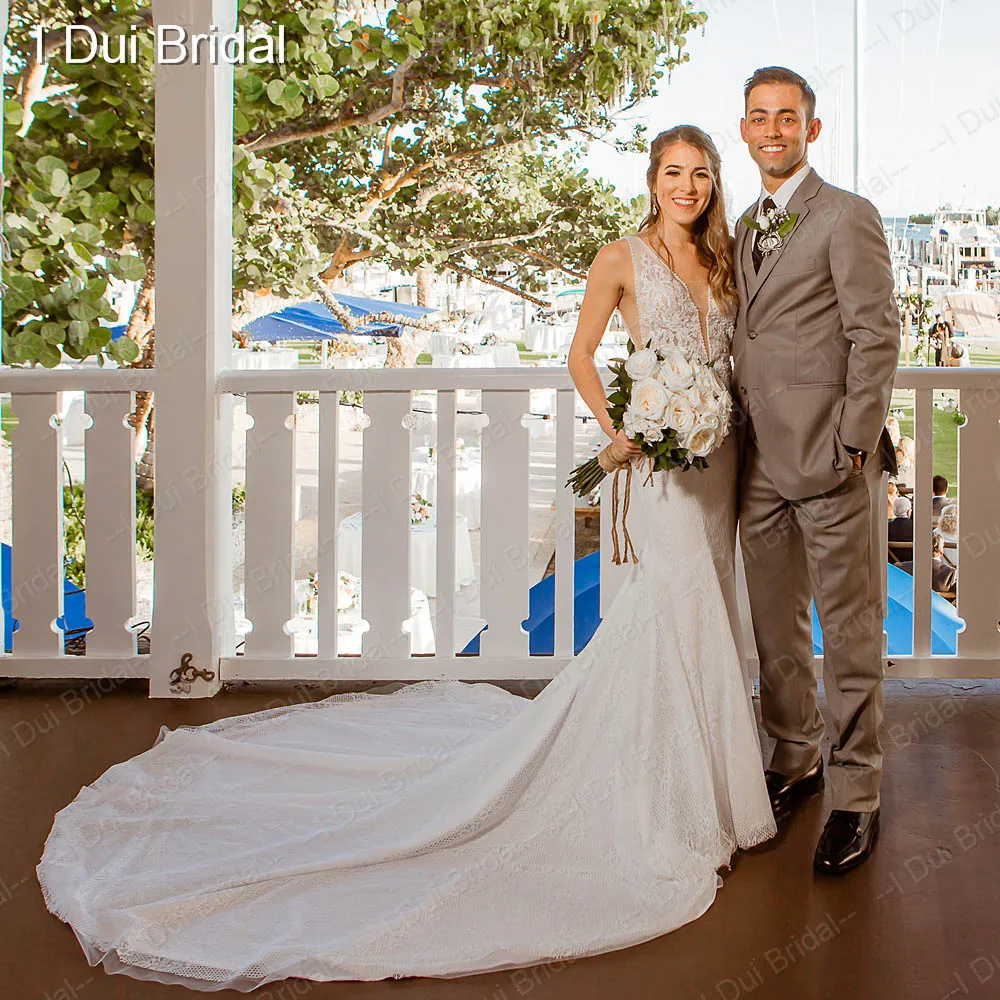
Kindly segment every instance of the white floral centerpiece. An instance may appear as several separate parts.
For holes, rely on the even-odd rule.
[[[337,607],[339,611],[348,610],[357,606],[360,596],[360,578],[344,572],[339,572],[338,578]]]
[[[411,498],[411,525],[417,525],[425,522],[431,519],[431,510],[433,503],[416,492]]]
[[[720,446],[729,432],[733,402],[729,391],[715,371],[712,363],[686,357],[682,351],[671,345],[656,349],[648,346],[638,350],[630,342],[628,359],[615,359],[608,365],[614,374],[607,406],[614,425],[642,447],[642,462],[649,463],[646,484],[652,483],[652,473],[674,469],[706,468],[708,456]],[[617,472],[627,469],[625,507],[627,511],[633,464],[622,460],[612,443],[596,457],[576,468],[567,483],[580,496],[588,496],[610,472],[615,472],[613,526],[617,521]],[[632,544],[622,517],[626,559]],[[613,535],[616,563],[621,562],[616,531]],[[633,547],[632,560],[637,561]]]

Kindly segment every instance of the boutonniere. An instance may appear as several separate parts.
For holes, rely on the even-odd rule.
[[[763,223],[759,223],[749,216],[742,216],[741,221],[748,228],[761,234],[758,240],[758,247],[764,256],[783,248],[785,238],[793,229],[799,216],[797,213],[790,214],[780,207],[767,211]]]

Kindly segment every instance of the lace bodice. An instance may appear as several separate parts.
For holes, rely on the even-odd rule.
[[[678,346],[687,356],[707,360],[699,312],[686,285],[639,235],[627,235],[626,239],[631,249],[639,330],[629,332],[638,346],[650,345],[655,348],[669,343]],[[727,385],[731,377],[731,348],[734,326],[733,322],[718,306],[710,294],[706,326],[710,350],[717,371]]]

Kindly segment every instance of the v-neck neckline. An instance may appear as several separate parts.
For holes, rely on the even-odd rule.
[[[688,285],[672,267],[638,234],[633,235],[646,249],[684,289],[687,296],[699,319],[699,325],[706,356],[706,361],[711,362],[711,351],[708,324],[713,305],[716,305],[710,285],[708,291],[708,306],[702,323],[702,312],[695,301]]]

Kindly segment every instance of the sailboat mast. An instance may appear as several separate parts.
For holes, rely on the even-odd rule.
[[[854,132],[853,155],[853,191],[858,194],[862,181],[863,91],[863,65],[865,30],[867,15],[867,0],[854,0]]]

